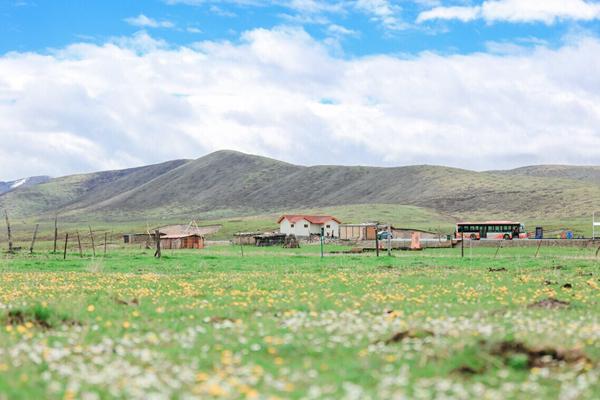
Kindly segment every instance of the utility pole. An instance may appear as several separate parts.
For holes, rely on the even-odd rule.
[[[6,210],[4,210],[5,218],[7,227],[8,241],[8,251],[9,253],[13,253],[13,244],[12,239],[11,228],[8,215]]]

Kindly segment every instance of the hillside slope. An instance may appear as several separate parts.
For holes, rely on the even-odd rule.
[[[144,167],[63,177],[30,188],[19,188],[0,196],[0,208],[6,208],[13,214],[20,217],[52,215],[57,212],[64,216],[75,218],[89,217],[128,220],[149,216],[207,214],[214,215],[255,214],[283,210],[361,204],[399,204],[425,207],[440,213],[457,215],[521,217],[525,216],[533,218],[589,215],[595,208],[600,209],[599,167],[536,166],[507,171],[477,172],[453,168],[432,166],[414,166],[391,168],[332,166],[298,166],[267,158],[230,151],[220,151],[195,160],[179,160]]]
[[[5,181],[0,181],[0,194],[2,194],[16,189],[20,187],[28,187],[44,183],[49,181],[52,178],[48,176],[34,176],[20,179],[13,181],[3,182]]]

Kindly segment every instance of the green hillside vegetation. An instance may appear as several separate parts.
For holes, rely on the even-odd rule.
[[[34,222],[43,222],[45,231],[57,213],[65,226],[85,226],[90,223],[108,230],[124,232],[172,222],[185,222],[195,218],[203,224],[222,223],[224,227],[218,238],[235,231],[274,230],[277,216],[286,212],[332,213],[346,222],[378,221],[425,229],[451,231],[455,221],[467,219],[509,219],[525,221],[528,225],[539,224],[548,225],[555,229],[573,229],[589,236],[591,229],[590,218],[593,211],[600,208],[600,167],[538,166],[505,171],[477,172],[454,168],[434,166],[414,166],[390,168],[351,166],[298,166],[267,158],[230,151],[220,151],[195,160],[179,160],[137,168],[76,175],[53,179],[46,183],[14,190],[0,196],[0,208],[7,209],[19,230],[19,223],[31,231]]]

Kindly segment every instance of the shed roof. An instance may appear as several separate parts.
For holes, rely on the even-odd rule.
[[[297,222],[301,220],[305,220],[311,223],[316,224],[323,224],[330,221],[334,221],[341,224],[340,220],[332,216],[326,216],[304,215],[282,215],[277,222],[280,223],[285,219],[293,223]]]
[[[167,235],[161,236],[161,239],[178,239],[190,237],[203,237],[202,235],[194,233],[189,233],[191,234],[177,234]]]
[[[176,235],[181,236],[193,234],[196,234],[200,236],[212,234],[217,232],[221,229],[222,225],[217,225],[199,226],[189,223],[191,224],[186,224],[170,225],[157,228],[161,235],[171,236]]]

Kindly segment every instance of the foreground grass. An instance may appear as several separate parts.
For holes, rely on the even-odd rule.
[[[0,262],[0,398],[269,398],[475,398],[594,398],[600,389],[600,309],[599,268],[593,249],[545,249],[534,259],[532,249],[505,249],[495,258],[495,249],[472,249],[463,260],[455,249],[395,253],[393,257],[366,255],[330,255],[320,260],[317,245],[296,250],[244,248],[244,258],[237,247],[223,246],[197,251],[167,251],[161,260],[153,260],[151,251],[136,249],[111,249],[105,258],[70,257],[65,261],[50,253],[4,257]]]

